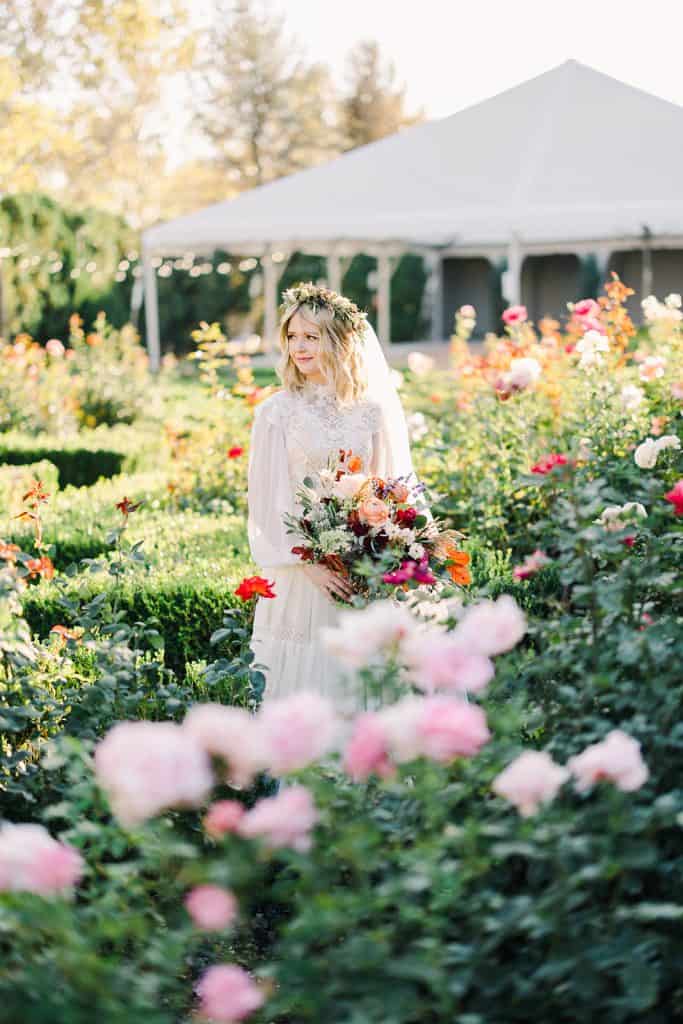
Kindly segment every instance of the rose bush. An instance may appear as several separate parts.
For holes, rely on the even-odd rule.
[[[0,1020],[73,1024],[92,1020],[169,1024],[190,1019],[400,1024],[576,1021],[601,1017],[612,1024],[675,1020],[683,1011],[679,956],[683,903],[680,844],[683,798],[681,554],[683,549],[680,433],[683,372],[680,301],[645,302],[646,327],[637,333],[624,311],[624,286],[613,280],[605,296],[573,304],[565,332],[548,320],[533,326],[522,307],[509,311],[503,336],[474,358],[461,343],[473,326],[475,310],[461,309],[449,373],[414,359],[406,398],[420,476],[431,486],[433,508],[466,536],[473,582],[466,598],[376,604],[345,614],[326,640],[366,698],[367,708],[350,722],[315,694],[256,710],[264,678],[246,650],[253,596],[215,625],[214,640],[231,643],[230,655],[180,674],[154,656],[153,624],[131,615],[124,595],[149,571],[134,547],[148,511],[134,512],[113,553],[112,591],[78,600],[90,572],[86,563],[36,584],[9,545],[0,584],[3,639],[0,693],[3,828],[0,838]],[[249,404],[235,395],[219,408],[198,403],[200,430],[220,440],[225,456],[221,501],[238,510]],[[71,602],[72,619],[49,640],[32,637],[21,611],[37,593],[61,594]],[[201,457],[178,431],[171,440],[170,478],[199,479]],[[159,503],[181,550],[185,499],[176,494]],[[2,840],[26,825],[43,828],[29,844]],[[234,583],[255,576],[245,558]]]

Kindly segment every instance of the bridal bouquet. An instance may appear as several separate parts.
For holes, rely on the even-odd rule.
[[[351,451],[341,450],[315,478],[306,477],[296,496],[302,514],[284,516],[288,530],[303,542],[290,549],[304,561],[324,565],[349,579],[356,594],[367,597],[393,591],[397,587],[409,589],[422,585],[434,586],[443,581],[466,586],[471,580],[468,567],[469,555],[457,549],[455,532],[442,528],[442,523],[419,510],[419,499],[424,487],[401,478],[386,480],[365,474],[361,459]]]

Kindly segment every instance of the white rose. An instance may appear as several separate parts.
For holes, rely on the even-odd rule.
[[[435,363],[433,358],[417,351],[409,353],[408,358],[408,365],[411,371],[417,376],[423,376],[433,370]]]
[[[620,393],[621,399],[625,408],[630,411],[639,407],[645,396],[644,390],[635,385],[630,384],[623,387]]]
[[[526,388],[537,381],[540,376],[542,371],[541,366],[537,360],[533,358],[518,358],[511,361],[508,377],[509,384],[515,389],[522,390]]]
[[[658,448],[656,442],[650,436],[635,449],[634,458],[637,466],[642,469],[651,469],[656,465],[658,452]]]
[[[344,500],[353,499],[367,482],[367,476],[363,474],[345,474],[339,480],[335,482],[332,488],[332,494],[336,497]]]

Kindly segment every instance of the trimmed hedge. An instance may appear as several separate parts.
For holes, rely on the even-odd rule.
[[[164,664],[175,672],[179,679],[185,679],[186,662],[210,661],[219,656],[230,657],[234,655],[227,643],[210,646],[210,636],[221,626],[225,608],[242,606],[246,622],[251,614],[251,608],[245,605],[233,594],[241,576],[237,575],[231,579],[199,582],[191,577],[183,578],[164,577],[160,579],[128,580],[118,589],[117,605],[130,623],[155,619],[164,643]],[[59,590],[42,586],[31,588],[23,598],[24,615],[33,633],[45,638],[54,624],[74,625],[76,617],[61,606]],[[81,576],[77,594],[84,601],[109,588],[113,600],[113,590],[107,577],[92,577],[87,584]]]
[[[64,584],[64,594],[74,607],[105,591],[129,623],[156,619],[164,642],[164,662],[183,678],[186,661],[211,660],[215,657],[233,655],[227,646],[212,648],[209,642],[211,634],[221,626],[224,610],[229,607],[244,607],[245,622],[251,614],[251,607],[243,604],[233,593],[240,580],[248,572],[244,521],[238,517],[206,516],[183,512],[174,514],[155,510],[132,522],[125,538],[128,545],[142,540],[146,561],[135,568],[127,568],[121,580],[106,571],[94,572],[80,571]],[[63,607],[61,590],[51,581],[27,589],[22,600],[25,616],[33,632],[45,638],[54,624],[73,625],[76,620],[76,612]],[[72,535],[73,546],[87,540],[87,534]],[[105,568],[112,565],[107,556],[102,561]],[[103,529],[99,536],[104,544],[107,531]],[[98,535],[93,534],[91,540],[94,545]]]
[[[121,425],[111,428],[101,428],[83,432],[72,438],[61,440],[51,435],[32,435],[11,431],[0,435],[0,462],[15,465],[22,465],[47,460],[57,467],[60,486],[90,486],[102,478],[110,478],[123,472],[132,472],[158,464],[160,447],[157,428],[151,430],[140,425],[134,426]]]

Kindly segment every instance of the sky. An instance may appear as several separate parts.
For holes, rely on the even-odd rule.
[[[297,36],[310,57],[326,62],[339,82],[343,81],[344,56],[362,38],[377,38],[384,56],[394,60],[399,80],[406,84],[409,109],[422,107],[428,118],[444,117],[545,71],[572,58],[654,94],[683,105],[683,64],[680,46],[683,33],[683,4],[678,0],[525,0],[378,0],[271,0],[273,7],[285,14],[288,30]]]

